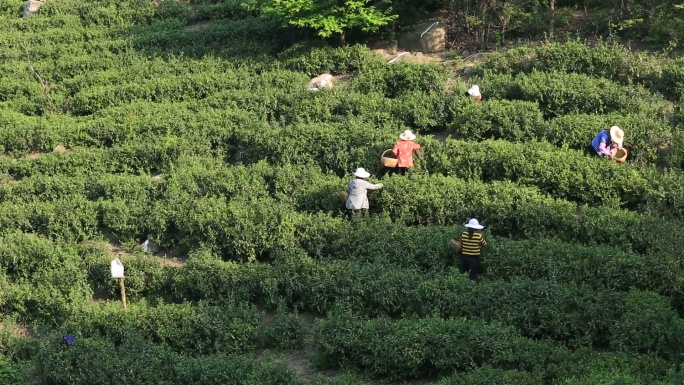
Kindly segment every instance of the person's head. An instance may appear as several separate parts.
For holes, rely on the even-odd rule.
[[[616,126],[612,126],[609,132],[612,143],[616,144],[618,149],[622,149],[623,142],[624,138],[624,132],[620,127]]]
[[[485,227],[481,225],[477,219],[473,218],[468,221],[468,223],[464,225],[468,230],[469,236],[472,237],[472,236],[476,230],[481,230]]]
[[[411,132],[413,131],[409,130],[406,130],[399,135],[399,136],[401,140],[404,140],[411,141],[416,139],[416,135]]]
[[[354,176],[359,179],[367,179],[370,175],[369,171],[368,173],[364,168],[359,168],[354,172]]]

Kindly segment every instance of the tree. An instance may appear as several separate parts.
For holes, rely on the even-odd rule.
[[[353,28],[359,28],[364,31],[374,32],[398,17],[391,14],[391,6],[383,11],[370,4],[372,0],[266,0],[262,7],[262,12],[281,18],[286,24],[316,29],[320,37],[329,37],[339,33],[341,43],[344,44],[346,31]],[[391,4],[391,0],[381,0],[382,3]]]
[[[549,39],[553,39],[554,35],[555,12],[555,0],[550,0],[550,12],[549,33]]]

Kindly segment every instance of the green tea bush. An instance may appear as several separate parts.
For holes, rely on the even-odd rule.
[[[634,209],[643,207],[651,202],[655,204],[662,203],[662,194],[656,186],[673,177],[664,178],[653,170],[630,167],[601,159],[597,157],[589,158],[574,150],[559,150],[546,143],[529,143],[521,144],[502,141],[486,141],[478,143],[448,140],[443,144],[432,150],[426,166],[431,172],[457,176],[463,178],[487,181],[498,180],[511,180],[526,185],[532,185],[553,196],[585,204],[611,206],[617,205]],[[678,190],[678,183],[661,187],[667,190]],[[677,202],[680,198],[673,197]]]
[[[673,100],[680,101],[684,93],[684,59],[678,58],[664,63],[662,70],[662,76],[656,81],[656,89],[658,90]]]
[[[311,77],[315,77],[324,73],[330,73],[334,75],[354,73],[358,72],[375,63],[385,63],[382,59],[365,46],[357,44],[338,48],[333,48],[324,45],[316,46],[311,46],[310,44],[298,43],[284,50],[278,54],[278,58],[284,67],[290,70],[305,73]]]
[[[617,350],[645,353],[654,353],[674,362],[681,360],[682,354],[682,349],[679,342],[684,331],[684,322],[671,307],[667,299],[659,297],[653,293],[636,291],[636,290],[629,293],[626,299],[625,314],[617,323],[612,331],[610,342],[611,346]]]
[[[183,268],[179,270],[172,283],[174,293],[182,299],[194,301],[201,300],[207,300],[220,303],[241,302],[247,302],[259,304],[268,303],[272,304],[278,302],[277,289],[278,281],[272,277],[272,268],[267,264],[243,264],[230,261],[224,262],[213,258],[205,253],[194,253]]]
[[[661,98],[655,96],[642,87],[636,86],[623,86],[606,79],[594,78],[584,74],[556,72],[539,72],[534,70],[529,74],[517,74],[519,75],[485,73],[480,85],[487,98],[520,100],[538,102],[542,111],[546,117],[555,117],[566,114],[577,113],[587,113],[636,112],[647,113],[659,116],[668,117],[672,115],[672,108]]]
[[[175,351],[188,354],[203,355],[219,353],[234,354],[250,352],[255,348],[258,329],[262,316],[252,306],[240,304],[232,305],[225,304],[220,307],[209,306],[201,303],[194,306],[189,304],[147,306],[143,303],[131,303],[125,312],[120,303],[112,303],[104,306],[80,306],[72,316],[65,320],[60,328],[66,333],[72,334],[78,338],[88,336],[101,336],[116,343],[122,343],[128,334],[135,333],[152,342],[163,344]]]
[[[514,73],[521,72],[529,73],[534,69],[542,71],[557,71],[584,74],[609,79],[623,84],[646,83],[654,74],[656,66],[655,59],[643,53],[633,51],[622,45],[613,43],[600,43],[594,46],[590,46],[580,41],[569,41],[565,42],[547,42],[535,47],[527,46],[516,47],[503,53],[496,53],[486,56],[479,70],[490,70],[500,73],[510,72]]]
[[[545,130],[545,125],[542,114],[536,103],[516,100],[510,100],[486,99],[479,105],[465,98],[455,97],[450,105],[452,109],[453,119],[448,122],[447,129],[462,138],[468,140],[497,139],[507,140],[515,142],[524,142],[536,139],[542,138]]]
[[[26,384],[31,383],[32,380],[29,374],[28,368],[24,365],[13,363],[9,361],[4,357],[0,359],[0,382],[7,385],[22,385]]]
[[[419,65],[402,62],[393,63],[391,66],[381,62],[375,62],[366,67],[351,80],[350,85],[355,91],[364,93],[373,92],[379,92],[390,98],[394,98],[407,92],[418,91],[425,93],[434,92],[441,92],[445,89],[448,76],[447,70],[443,67],[433,64],[427,64]]]
[[[289,313],[284,309],[279,309],[277,313],[273,318],[270,324],[265,331],[265,337],[264,346],[268,348],[273,348],[283,350],[296,350],[301,348],[305,344],[306,330],[306,326],[302,317],[295,313]]]
[[[502,370],[485,366],[463,375],[455,375],[444,378],[435,383],[435,385],[496,385],[500,384],[521,385],[528,385],[543,384],[541,378],[527,372],[515,370]]]
[[[316,331],[316,348],[323,366],[338,368],[353,368],[373,377],[408,378],[438,374],[471,371],[485,364],[494,369],[505,370],[519,370],[531,372],[533,378],[543,378],[542,383],[555,383],[560,379],[587,377],[601,371],[618,371],[641,379],[646,382],[662,379],[667,373],[666,365],[656,357],[645,355],[630,355],[600,354],[586,350],[571,352],[544,342],[537,342],[523,338],[504,325],[496,323],[478,323],[458,319],[446,320],[433,318],[392,321],[384,319],[362,320],[346,314],[335,313],[328,320],[319,322]],[[401,352],[399,360],[393,352]]]
[[[544,135],[540,137],[557,146],[565,146],[594,154],[594,150],[591,146],[591,140],[601,130],[607,130],[614,125],[621,127],[626,133],[625,147],[629,152],[629,162],[642,161],[653,164],[657,163],[661,157],[660,147],[672,140],[673,130],[667,120],[661,119],[654,119],[653,115],[644,114],[615,113],[604,115],[582,114],[568,114],[549,120]]]
[[[40,374],[53,384],[66,385],[102,385],[117,382],[143,384],[157,384],[162,383],[199,385],[208,382],[239,385],[247,382],[257,384],[274,385],[287,383],[298,385],[304,383],[284,364],[257,361],[252,355],[216,355],[193,358],[176,354],[163,345],[154,344],[132,333],[119,345],[96,337],[77,337],[72,345],[67,346],[61,342],[61,336],[51,336],[40,342],[35,350],[33,359]]]

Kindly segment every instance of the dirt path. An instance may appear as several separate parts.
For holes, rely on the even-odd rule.
[[[161,250],[151,254],[146,254],[146,256],[159,260],[160,268],[170,267],[175,268],[179,268],[185,265],[187,261],[187,256],[175,256],[172,251]],[[135,255],[130,252],[113,243],[106,242],[103,247],[111,254],[118,258],[124,259],[128,257],[132,257]]]

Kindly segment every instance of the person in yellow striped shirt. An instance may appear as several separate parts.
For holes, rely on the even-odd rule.
[[[485,240],[483,234],[476,231],[484,229],[477,219],[473,218],[465,225],[466,230],[462,232],[461,237],[462,248],[461,249],[461,255],[460,272],[463,273],[469,272],[469,279],[474,282],[476,282],[481,269],[480,256],[481,258],[481,249],[487,245]]]

